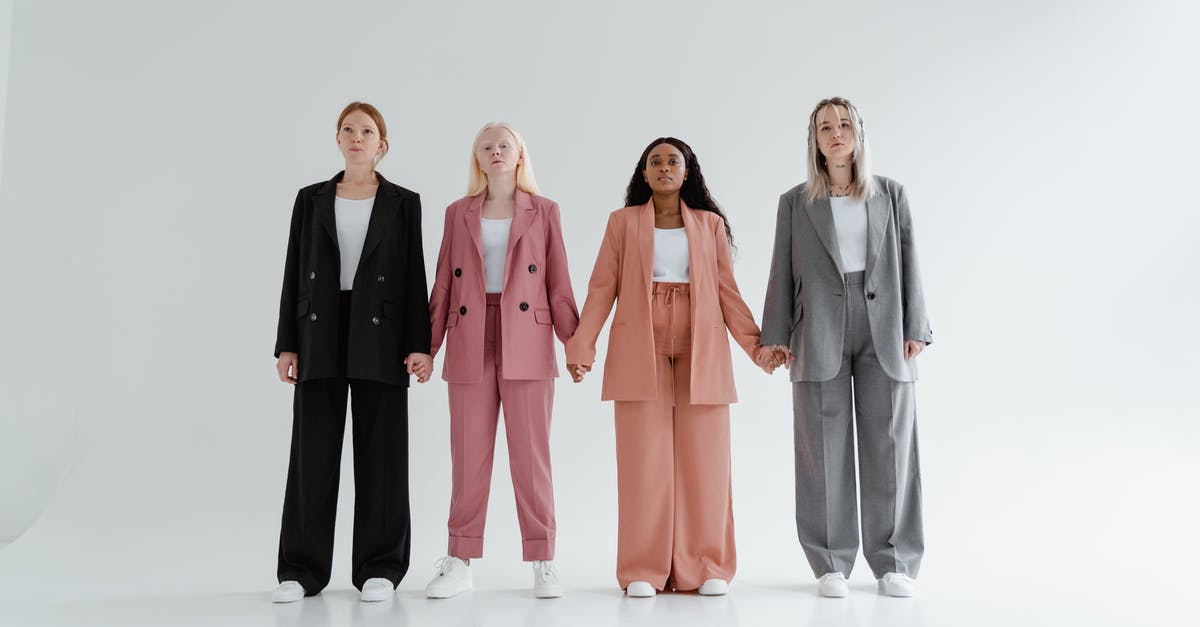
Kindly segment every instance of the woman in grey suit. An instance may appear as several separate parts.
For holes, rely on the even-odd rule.
[[[857,431],[858,475],[861,480],[861,525],[863,552],[883,594],[911,597],[923,550],[920,479],[916,437],[914,390],[917,356],[932,339],[926,314],[907,198],[900,183],[870,173],[864,126],[855,106],[843,97],[821,100],[811,113],[808,132],[808,180],[780,196],[774,250],[763,318],[762,343],[775,349],[763,352],[766,365],[790,364],[795,428],[796,517],[799,539],[818,581],[819,595],[844,597],[859,543],[854,446]]]

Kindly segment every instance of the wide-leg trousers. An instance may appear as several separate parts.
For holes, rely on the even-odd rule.
[[[308,596],[319,593],[329,582],[331,569],[342,450],[348,395],[353,416],[352,425],[355,495],[352,554],[352,582],[359,590],[369,578],[381,577],[397,585],[408,570],[410,554],[410,519],[408,485],[407,387],[339,377],[302,381],[295,386],[291,449],[281,526],[277,573],[279,581],[293,580],[300,583]],[[339,372],[345,373],[345,349],[348,332],[349,292],[342,292]]]
[[[482,557],[484,532],[490,489],[494,450],[499,411],[503,407],[511,476],[522,537],[522,553],[525,561],[554,559],[556,530],[549,438],[553,397],[553,379],[517,380],[503,378],[500,294],[487,294],[483,377],[479,383],[448,383],[451,424],[452,492],[448,528],[449,532],[448,555],[464,559]]]
[[[736,567],[731,488],[729,405],[695,405],[690,403],[691,347],[690,308],[688,284],[654,283],[652,309],[658,394],[653,401],[615,401],[615,416],[618,481],[618,528],[617,579],[622,589],[635,581],[646,581],[658,589],[694,590],[708,579],[732,580]]]
[[[916,577],[924,548],[917,440],[914,383],[890,380],[880,365],[872,341],[863,286],[864,272],[846,274],[847,311],[842,360],[838,374],[831,380],[819,382],[797,382],[793,384],[796,494],[796,521],[800,543],[816,576],[838,571],[849,577],[859,548],[859,501],[861,497],[861,527],[863,553],[876,579],[892,571]],[[855,452],[857,448],[860,485],[856,485]]]

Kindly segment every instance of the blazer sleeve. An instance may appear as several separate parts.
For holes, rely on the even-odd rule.
[[[547,211],[545,241],[547,246],[545,266],[547,275],[548,297],[554,330],[559,339],[565,344],[575,334],[579,321],[579,316],[569,272],[566,250],[563,241],[559,205],[552,201]]]
[[[589,282],[588,292],[576,331],[566,345],[566,356],[568,364],[593,365],[597,351],[595,345],[600,331],[613,307],[619,287],[620,265],[624,231],[618,223],[617,212],[613,212],[609,217],[605,232]]]
[[[792,252],[792,207],[788,194],[782,194],[779,200],[774,245],[763,311],[762,344],[790,346],[791,332],[794,325],[793,314],[794,309],[795,279],[793,275]]]
[[[435,279],[433,289],[430,295],[428,313],[431,326],[431,343],[428,354],[435,356],[440,349],[445,337],[449,303],[450,284],[452,280],[452,274],[450,257],[452,248],[453,234],[453,221],[457,213],[452,205],[445,211],[445,222],[442,240],[435,272]]]
[[[299,254],[303,216],[303,189],[297,195],[293,210],[285,260],[277,329],[277,340],[275,346],[274,355],[277,359],[281,352],[298,352],[299,345],[296,313],[298,292]]]
[[[904,318],[903,325],[904,339],[921,341],[927,344],[932,344],[932,333],[926,311],[922,284],[916,252],[911,215],[909,209],[907,195],[902,185],[898,187],[896,202],[900,241],[902,294],[904,299]]]
[[[761,338],[761,332],[754,320],[751,312],[741,296],[733,273],[731,247],[725,232],[723,220],[712,220],[714,227],[713,235],[716,244],[719,286],[719,301],[725,323],[737,343],[753,359]]]
[[[414,193],[405,198],[407,226],[407,266],[405,275],[405,292],[404,296],[406,328],[402,358],[412,353],[426,353],[430,350],[431,338],[431,330],[428,313],[429,305],[422,239],[420,196]]]

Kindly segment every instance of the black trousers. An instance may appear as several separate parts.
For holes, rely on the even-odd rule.
[[[317,594],[330,582],[342,448],[348,395],[352,411],[352,439],[354,452],[355,506],[352,553],[352,582],[359,590],[368,578],[382,577],[397,585],[408,570],[410,555],[410,519],[408,485],[407,387],[339,377],[299,382],[295,387],[291,450],[281,526],[277,574],[279,581],[293,580],[300,583],[308,596]],[[343,292],[341,317],[343,328],[348,317],[349,292]],[[341,355],[339,372],[345,373],[345,354]]]

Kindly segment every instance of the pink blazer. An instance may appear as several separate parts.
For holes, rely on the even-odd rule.
[[[575,332],[579,317],[569,276],[565,247],[562,240],[559,207],[554,201],[517,190],[506,258],[501,303],[502,365],[505,379],[545,379],[559,376],[552,335],[565,342]],[[446,345],[442,376],[447,382],[470,383],[481,381],[484,348],[485,290],[480,213],[486,193],[457,200],[446,208],[444,232],[429,307],[432,329],[431,355],[436,355],[445,339]]]
[[[602,400],[649,400],[655,397],[657,388],[651,313],[654,215],[652,201],[643,206],[627,207],[611,213],[589,284],[589,290],[578,329],[566,346],[567,362],[590,365],[596,360],[596,339],[616,300],[616,310],[610,333],[602,386]],[[721,218],[712,212],[693,210],[684,205],[681,212],[688,239],[692,341],[691,400],[692,404],[725,404],[737,401],[727,329],[744,351],[753,357],[760,338],[760,330],[739,293],[732,270],[732,255]]]

